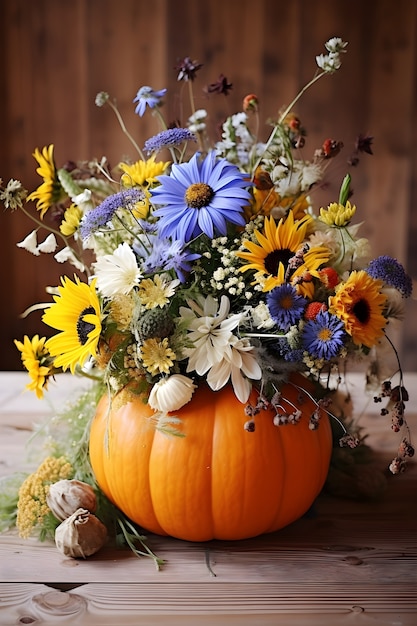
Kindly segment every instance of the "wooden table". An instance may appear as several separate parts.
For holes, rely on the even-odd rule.
[[[13,530],[0,536],[0,625],[24,624],[131,625],[234,625],[337,626],[342,625],[417,626],[417,464],[411,460],[407,473],[388,478],[385,496],[379,501],[353,501],[321,493],[314,507],[314,512],[279,532],[247,541],[194,544],[173,539],[149,536],[150,547],[167,563],[159,573],[148,558],[137,559],[129,550],[104,549],[88,560],[73,560],[62,556],[52,544],[20,539]],[[33,469],[25,448],[34,424],[52,412],[54,404],[72,396],[80,382],[70,377],[61,378],[48,395],[48,401],[38,401],[32,393],[21,393],[27,381],[26,374],[2,372],[0,376],[0,476]],[[380,406],[367,402],[361,389],[362,379],[352,378],[357,410],[363,412],[361,422],[369,434],[369,442],[378,453],[377,462],[383,471],[395,453],[398,439],[379,412]],[[408,407],[408,421],[417,437],[417,411],[412,399]],[[417,388],[417,373],[405,377],[412,398]]]

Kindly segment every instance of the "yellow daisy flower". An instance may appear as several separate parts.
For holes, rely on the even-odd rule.
[[[27,198],[28,201],[36,201],[37,209],[40,213],[41,220],[50,207],[61,199],[61,195],[62,189],[58,179],[53,153],[54,145],[52,144],[43,148],[41,152],[37,147],[33,154],[34,158],[38,162],[39,166],[36,171],[43,179],[43,183],[33,192]]]
[[[25,386],[29,390],[34,391],[39,399],[43,398],[43,391],[47,389],[48,380],[55,371],[52,360],[48,351],[45,347],[46,337],[39,338],[39,335],[35,335],[32,339],[25,335],[23,342],[15,340],[15,344],[21,353],[21,357],[23,365],[27,369],[32,380]]]
[[[255,281],[262,283],[263,291],[269,291],[289,280],[286,274],[289,262],[300,249],[305,241],[308,228],[313,218],[307,215],[300,220],[295,220],[291,210],[287,217],[279,220],[278,225],[272,217],[265,217],[263,234],[255,229],[255,235],[259,243],[248,240],[243,244],[250,252],[239,251],[235,255],[250,262],[241,267],[239,271],[255,270]],[[290,280],[304,296],[309,294],[309,282],[303,282],[303,276],[308,275],[318,277],[318,268],[327,262],[330,256],[330,252],[325,246],[316,246],[308,249],[303,255],[301,263],[290,274]]]
[[[151,278],[142,280],[139,286],[138,294],[145,309],[150,309],[158,307],[164,307],[175,293],[175,283],[169,282],[164,279],[159,275],[155,275],[152,280]]]
[[[67,208],[64,214],[64,217],[59,227],[62,234],[66,237],[72,236],[78,229],[81,219],[83,216],[83,212],[77,205],[73,204],[68,208]]]
[[[343,227],[348,225],[356,212],[356,205],[352,206],[348,200],[345,205],[337,203],[331,203],[327,209],[321,208],[319,219],[326,224],[330,226]]]
[[[381,291],[383,285],[382,281],[374,279],[364,271],[352,271],[347,281],[336,287],[336,294],[329,298],[329,311],[338,317],[344,322],[346,330],[352,337],[353,342],[357,345],[363,345],[370,348],[376,344],[383,334],[383,330],[387,321],[382,312],[387,301],[386,297]]]
[[[157,182],[157,177],[163,173],[170,163],[171,162],[155,162],[156,154],[154,154],[147,161],[139,160],[131,165],[121,162],[118,167],[124,172],[121,179],[122,183],[125,187],[142,186],[148,186]]]
[[[153,375],[161,374],[163,373],[168,374],[176,358],[174,351],[169,346],[167,337],[161,340],[158,338],[149,338],[144,341],[139,353],[144,368]]]
[[[100,311],[100,306],[96,288],[96,278],[89,285],[81,282],[78,277],[74,275],[74,282],[67,277],[61,278],[62,286],[58,287],[59,295],[54,296],[54,302],[45,312],[42,318],[45,323],[61,332],[47,340],[46,347],[54,358],[54,365],[65,370],[69,368],[73,374],[77,364],[83,365],[89,356],[96,356],[98,343],[101,330]]]

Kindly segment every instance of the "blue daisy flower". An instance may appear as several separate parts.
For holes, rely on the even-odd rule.
[[[249,184],[243,173],[225,159],[217,159],[212,151],[202,160],[197,152],[188,162],[172,165],[171,174],[157,177],[161,184],[152,190],[153,201],[159,208],[154,211],[154,216],[159,217],[158,230],[161,238],[171,238],[185,243],[203,233],[212,239],[215,235],[226,235],[228,223],[245,226],[243,208],[250,200],[250,193],[245,189]]]
[[[326,311],[320,311],[314,319],[306,322],[303,331],[302,342],[304,347],[313,357],[328,360],[338,355],[344,344],[345,332],[343,323],[340,319]]]
[[[405,299],[412,295],[412,279],[406,272],[402,264],[395,259],[387,255],[382,255],[371,261],[366,269],[367,273],[373,278],[382,280],[388,285],[397,289]]]
[[[307,303],[307,299],[299,295],[296,290],[292,285],[284,283],[268,292],[266,299],[267,304],[271,317],[283,332],[287,332],[291,326],[295,325],[302,318]]]
[[[168,89],[164,89],[156,91],[148,86],[142,86],[138,91],[136,96],[133,101],[138,103],[135,109],[135,113],[142,117],[145,112],[146,106],[149,106],[149,108],[154,108],[160,105],[162,99],[166,93]]]
[[[188,273],[193,269],[191,263],[202,256],[197,253],[193,253],[186,250],[181,242],[177,241],[172,241],[155,237],[152,242],[152,250],[148,257],[142,262],[142,268],[145,273],[155,273],[162,270],[166,271],[173,270],[182,283],[186,281]]]

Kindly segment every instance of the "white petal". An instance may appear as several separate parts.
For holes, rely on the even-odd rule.
[[[55,251],[57,246],[55,235],[51,232],[46,238],[38,247],[38,251],[45,253],[51,253]]]
[[[190,401],[196,386],[190,378],[179,374],[175,374],[160,381],[154,385],[149,396],[149,404],[154,410],[166,413],[178,410]]]
[[[24,240],[16,244],[17,246],[18,247],[23,248],[35,255],[37,256],[39,255],[39,251],[37,245],[37,239],[36,230],[33,230]]]

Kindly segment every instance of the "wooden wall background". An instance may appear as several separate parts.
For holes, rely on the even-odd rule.
[[[139,144],[160,129],[152,115],[135,116],[132,101],[140,85],[168,88],[167,118],[181,118],[181,83],[177,83],[174,66],[178,58],[189,56],[205,64],[195,85],[198,106],[208,108],[216,122],[241,109],[242,97],[252,91],[260,97],[262,119],[275,115],[278,109],[290,100],[315,71],[315,56],[324,51],[324,42],[333,35],[350,42],[340,71],[314,86],[296,109],[308,131],[305,154],[308,158],[327,136],[343,141],[346,150],[329,172],[326,188],[316,191],[316,202],[326,204],[335,198],[358,132],[374,135],[373,156],[364,156],[353,174],[354,199],[361,219],[367,219],[362,233],[371,239],[375,254],[390,254],[405,264],[413,277],[417,278],[417,168],[417,78],[417,0],[203,0],[2,0],[0,22],[0,176],[6,183],[10,177],[20,178],[30,192],[40,184],[32,155],[33,149],[54,142],[57,163],[106,155],[113,164],[132,151],[109,108],[98,109],[94,102],[97,92],[104,90],[116,97],[124,119]],[[58,283],[60,272],[73,272],[72,267],[58,266],[48,256],[34,257],[14,245],[30,232],[31,224],[20,214],[0,211],[0,262],[2,302],[0,308],[0,369],[20,369],[21,364],[12,339],[44,331],[36,313],[24,321],[18,316],[30,304],[44,300],[44,285]],[[415,371],[417,343],[416,300],[408,302],[406,325],[395,334],[404,367]],[[206,98],[201,88],[217,79],[221,72],[234,84],[230,95]],[[185,106],[183,119],[190,113]]]

